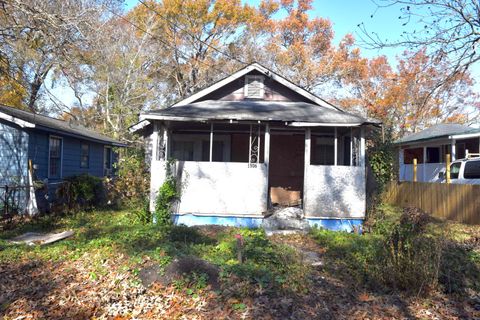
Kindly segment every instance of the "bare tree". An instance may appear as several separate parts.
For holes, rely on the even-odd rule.
[[[98,23],[102,21],[106,6],[113,6],[114,1],[90,0],[64,0],[60,1],[24,0],[0,0],[0,56],[8,67],[0,70],[4,76],[22,85],[24,89],[23,100],[23,106],[34,112],[41,111],[42,107],[37,102],[44,93],[43,88],[47,78],[62,69],[70,68],[77,64],[72,60],[88,51],[88,42],[86,36],[91,29],[97,29]]]
[[[382,8],[397,6],[400,11],[399,20],[405,29],[400,36],[399,40],[391,40],[383,39],[376,33],[369,30],[364,23],[359,25],[364,44],[370,48],[380,48],[401,46],[413,50],[427,49],[434,62],[441,61],[450,61],[449,76],[465,71],[473,64],[480,60],[479,44],[480,40],[480,2],[476,0],[378,0],[377,5],[377,10],[380,14]]]

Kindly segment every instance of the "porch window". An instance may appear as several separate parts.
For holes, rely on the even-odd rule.
[[[427,147],[426,150],[426,157],[427,155],[426,163],[439,163],[441,162],[440,155],[440,147]]]
[[[335,150],[334,141],[335,143],[334,137],[327,135],[321,136],[313,136],[312,138],[313,142],[311,164],[314,165],[334,165]]]
[[[61,167],[62,145],[62,139],[58,137],[51,136],[49,139],[49,178],[60,178],[61,176]]]
[[[413,159],[417,158],[417,163],[423,163],[423,148],[407,148],[409,149],[404,149],[404,164],[413,164]]]
[[[173,146],[172,150],[173,158],[182,161],[193,161],[194,159],[194,142],[192,141],[177,141],[173,140]]]

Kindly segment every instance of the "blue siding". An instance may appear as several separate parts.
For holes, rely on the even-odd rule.
[[[19,127],[13,124],[0,120],[0,186],[24,186],[28,184],[28,160],[27,155],[29,135]],[[25,210],[27,199],[27,189],[19,189],[14,193],[15,197],[15,202],[21,211]],[[4,199],[5,188],[0,188],[0,199]]]
[[[49,137],[52,135],[62,138],[62,178],[66,178],[75,175],[84,174],[88,174],[99,177],[103,177],[103,155],[104,144],[89,141],[58,134],[51,134],[47,132],[33,131],[31,134],[29,153],[29,157],[36,166],[36,178],[40,180],[44,180],[48,178],[49,150]],[[81,158],[81,145],[84,143],[89,145],[89,164],[88,168],[81,168],[80,164]],[[61,179],[51,179],[48,182],[55,182]]]

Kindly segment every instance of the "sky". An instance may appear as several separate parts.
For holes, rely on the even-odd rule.
[[[321,17],[330,19],[333,25],[333,29],[335,34],[334,42],[338,43],[345,35],[349,33],[353,34],[356,39],[359,40],[361,32],[358,26],[362,22],[368,31],[377,33],[381,39],[397,40],[406,27],[402,27],[402,22],[398,18],[400,14],[400,10],[399,6],[395,6],[377,9],[377,6],[373,0],[315,0],[312,4],[313,8],[309,13],[311,17]],[[402,54],[405,48],[387,48],[379,50],[368,49],[360,46],[362,53],[365,57],[371,58],[380,55],[386,55],[392,65],[396,65],[396,57]],[[71,105],[74,101],[73,96],[67,87],[58,87],[54,90],[54,94],[67,105]],[[480,63],[478,63],[470,70],[474,79],[476,79],[475,91],[480,92]],[[137,0],[125,0],[125,10],[127,11],[139,3]],[[251,5],[258,5],[259,0],[241,0]]]

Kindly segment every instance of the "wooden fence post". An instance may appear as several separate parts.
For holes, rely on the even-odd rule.
[[[450,160],[451,156],[452,155],[448,154],[446,156],[446,183],[449,184],[450,184],[451,180],[450,175]]]
[[[417,182],[417,160],[415,157],[413,160],[413,182]]]

